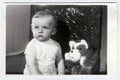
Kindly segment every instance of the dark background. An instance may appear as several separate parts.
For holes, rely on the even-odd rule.
[[[62,47],[63,53],[63,54],[68,51],[69,51],[69,46],[68,44],[70,40],[78,41],[82,39],[85,39],[94,50],[95,52],[95,50],[99,50],[101,47],[101,39],[102,19],[103,9],[102,11],[103,7],[102,6],[88,5],[90,6],[70,5],[52,5],[48,6],[50,5],[45,6],[37,5],[32,5],[31,8],[31,17],[37,12],[43,10],[48,10],[55,14],[57,16],[58,20],[58,24],[57,29],[58,27],[57,31],[58,30],[55,36],[53,36],[53,40],[54,39],[60,43]],[[32,37],[32,33],[30,30],[30,40]]]

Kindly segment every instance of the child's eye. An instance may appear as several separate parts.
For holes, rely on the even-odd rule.
[[[40,28],[37,26],[33,27],[36,28]]]
[[[45,26],[42,27],[45,29],[51,29],[49,27]]]

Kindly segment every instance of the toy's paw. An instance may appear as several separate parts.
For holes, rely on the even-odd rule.
[[[71,70],[71,74],[79,74],[81,69],[81,66],[79,65],[74,65]]]
[[[70,60],[70,55],[67,51],[67,53],[65,53],[65,60]]]
[[[82,56],[80,60],[80,65],[83,66],[84,66],[85,63],[87,59],[87,57],[83,56]]]
[[[73,62],[69,60],[65,60],[65,65],[66,69],[71,70],[72,66],[73,66]]]

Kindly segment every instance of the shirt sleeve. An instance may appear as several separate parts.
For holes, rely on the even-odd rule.
[[[31,42],[30,41],[26,47],[24,55],[25,54],[27,56],[29,56],[35,58],[35,44],[34,44]]]

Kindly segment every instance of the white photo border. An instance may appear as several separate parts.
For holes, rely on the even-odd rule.
[[[28,79],[33,80],[33,79],[37,80],[42,79],[48,80],[49,79],[53,80],[60,79],[66,80],[66,79],[70,80],[68,79],[73,79],[77,80],[79,79],[84,80],[93,79],[97,80],[96,79],[100,80],[103,79],[115,79],[113,80],[120,78],[119,71],[118,73],[119,69],[118,66],[120,65],[118,61],[120,60],[120,55],[117,53],[119,53],[118,49],[119,47],[117,43],[119,39],[117,35],[119,34],[119,30],[118,25],[120,25],[116,22],[119,22],[117,14],[118,14],[117,9],[118,11],[117,7],[118,9],[117,3],[96,3],[98,2],[94,3],[88,3],[84,2],[86,3],[79,3],[83,5],[84,5],[88,4],[86,5],[90,4],[94,5],[95,4],[100,5],[98,4],[107,5],[108,7],[108,17],[107,21],[108,23],[107,27],[108,27],[107,31],[108,33],[107,38],[108,36],[108,41],[107,41],[108,43],[107,48],[109,49],[107,49],[109,54],[107,54],[108,60],[108,68],[107,72],[108,70],[108,75],[79,75],[81,76],[76,75],[72,76],[73,75],[68,75],[62,76],[64,75],[56,76],[33,76],[35,75],[31,76],[17,75],[5,75],[5,67],[7,67],[3,65],[5,64],[5,59],[4,61],[5,56],[5,44],[4,44],[5,38],[5,29],[2,28],[4,27],[0,27],[1,29],[0,28],[1,33],[0,38],[0,42],[3,42],[1,43],[0,44],[3,45],[4,45],[4,46],[0,47],[1,51],[2,49],[3,54],[0,54],[1,64],[2,65],[4,66],[1,66],[0,67],[1,71],[2,70],[0,73],[0,75],[3,79],[8,80],[12,80],[13,78],[17,80],[23,78],[21,79],[26,79],[26,80]],[[33,3],[9,3],[12,4],[22,4],[26,5],[30,4],[34,5],[34,4],[36,5],[40,3],[36,3],[32,2]],[[2,17],[3,15],[5,16],[5,12],[2,12],[1,16],[3,20],[4,20],[5,17]],[[1,25],[5,27],[4,25],[4,21],[1,21],[0,20]],[[3,9],[3,5],[2,7],[2,11],[4,11]],[[116,65],[111,64],[113,63]],[[65,4],[67,3],[62,3]],[[6,4],[5,2],[4,4]],[[51,2],[50,4],[52,4]],[[73,2],[72,4],[74,4]],[[75,3],[76,5],[76,2]],[[53,4],[54,6],[54,3]],[[113,54],[114,53],[116,54]]]

